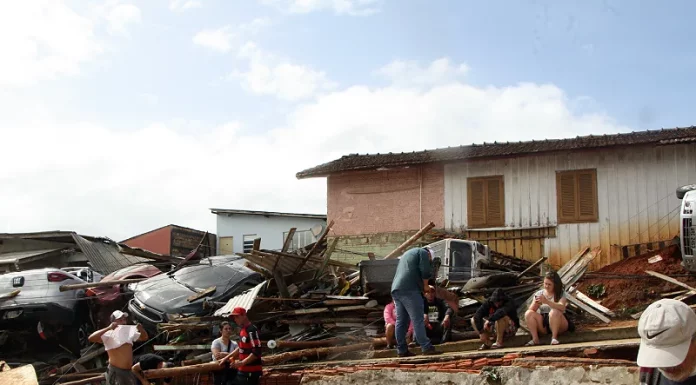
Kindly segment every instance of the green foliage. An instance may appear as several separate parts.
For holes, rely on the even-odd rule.
[[[596,298],[600,298],[606,294],[606,289],[604,285],[602,284],[597,284],[595,285],[590,285],[588,288],[588,293],[591,297]]]

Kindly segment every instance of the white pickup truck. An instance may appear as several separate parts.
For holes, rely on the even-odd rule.
[[[681,200],[680,221],[680,245],[682,253],[683,265],[688,271],[696,271],[696,184],[679,187],[676,191],[677,198]]]

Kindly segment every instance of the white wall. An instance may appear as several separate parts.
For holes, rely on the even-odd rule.
[[[557,237],[545,240],[545,253],[550,263],[557,264],[575,254],[582,246],[602,247],[602,254],[597,262],[599,266],[618,261],[617,246],[670,239],[679,233],[679,201],[676,197],[675,189],[682,185],[696,182],[696,143],[654,147],[614,149],[481,161],[445,165],[445,226],[451,230],[467,229],[467,177],[504,175],[505,211],[506,229],[515,229],[546,226],[557,226]],[[555,171],[597,168],[597,179],[599,222],[595,223],[567,224],[557,225]]]
[[[220,237],[234,236],[234,253],[243,252],[243,235],[255,234],[261,238],[261,247],[265,249],[280,250],[283,245],[283,233],[288,231],[293,227],[297,228],[297,231],[306,230],[318,225],[326,226],[326,220],[320,219],[270,216],[234,214],[230,216],[226,214],[217,214],[217,224],[218,250],[220,250]]]

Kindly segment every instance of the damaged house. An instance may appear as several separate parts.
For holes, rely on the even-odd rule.
[[[431,220],[440,229],[464,234],[465,238],[479,240],[498,252],[532,261],[546,255],[550,264],[557,268],[565,264],[583,247],[601,247],[603,253],[593,261],[592,268],[598,268],[644,251],[648,248],[658,249],[679,234],[679,201],[674,193],[676,187],[696,181],[696,127],[688,127],[596,136],[522,142],[496,142],[413,152],[363,155],[353,154],[298,172],[297,179],[327,177],[328,220],[336,222],[331,236],[340,236],[338,249],[352,252],[336,252],[332,258],[354,263],[365,258],[354,254],[374,251],[379,258]]]

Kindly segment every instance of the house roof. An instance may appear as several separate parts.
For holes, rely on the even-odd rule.
[[[270,217],[288,217],[305,218],[322,219],[326,220],[327,215],[323,214],[314,214],[292,213],[271,212],[263,211],[242,210],[228,209],[217,209],[214,208],[210,209],[213,214],[220,215],[220,214],[227,215],[254,215]]]
[[[477,144],[406,153],[369,154],[362,155],[358,154],[346,155],[336,160],[304,170],[295,175],[299,179],[328,176],[333,173],[345,171],[370,170],[385,167],[394,167],[444,162],[450,162],[554,152],[627,146],[648,145],[665,145],[692,142],[696,142],[696,126],[691,127],[654,130],[606,135],[599,135],[579,136],[575,138],[538,140],[519,142],[500,142]]]

